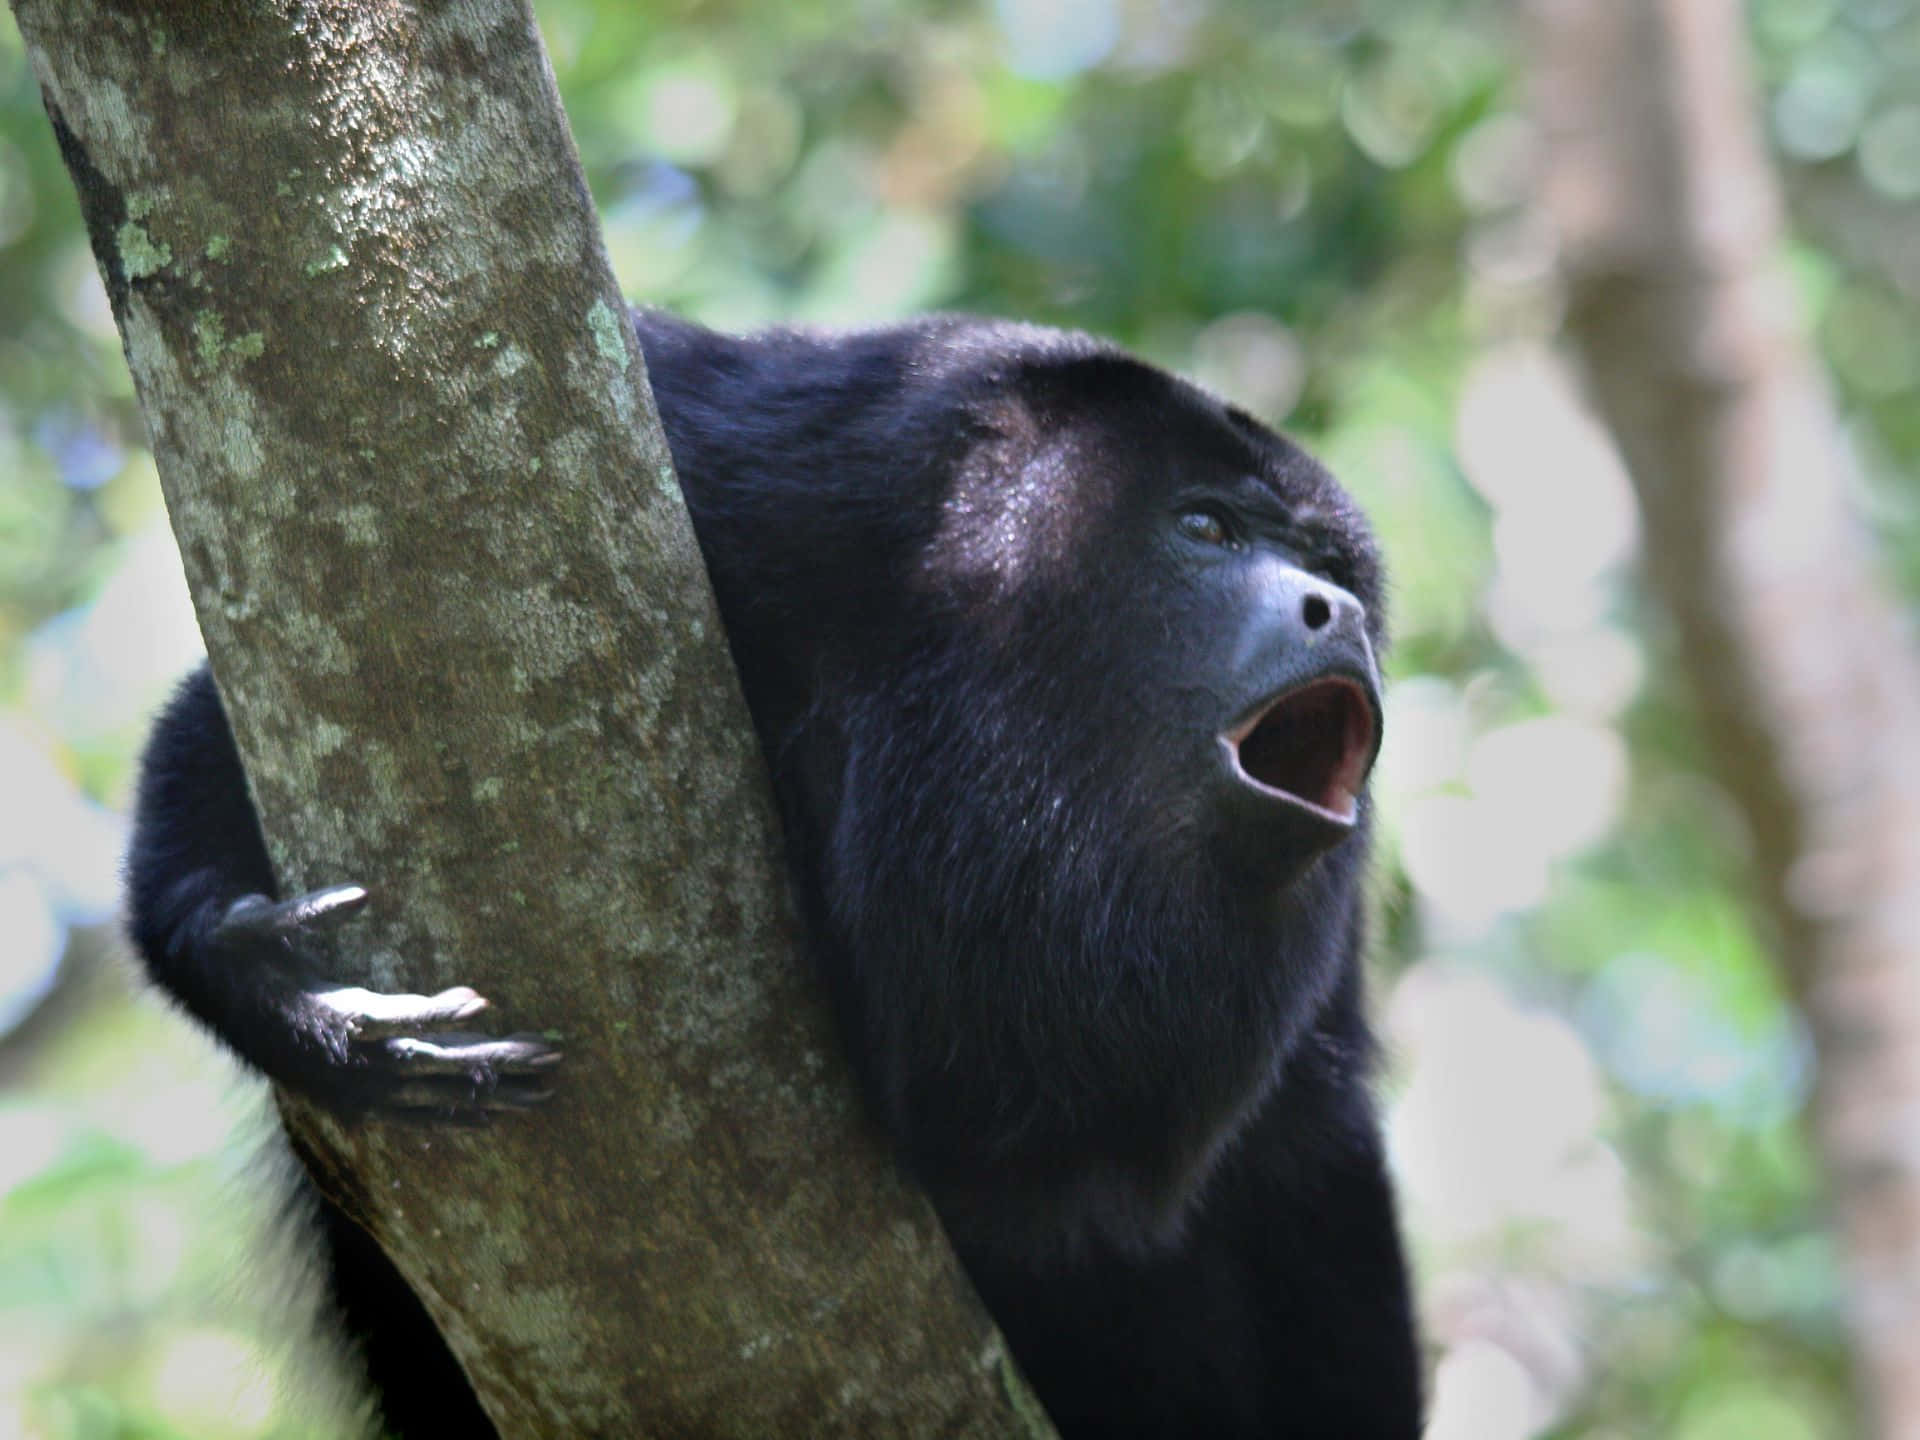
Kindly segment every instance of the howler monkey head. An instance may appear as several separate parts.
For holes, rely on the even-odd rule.
[[[1156,369],[1080,337],[1018,330],[1028,348],[974,379],[972,445],[939,496],[939,518],[920,562],[922,587],[938,598],[935,624],[950,626],[968,649],[1001,659],[996,687],[1018,676],[1037,728],[1031,747],[1082,750],[1054,761],[1070,773],[1093,760],[1105,786],[1154,793],[1158,815],[1236,866],[1281,884],[1360,825],[1363,787],[1379,746],[1381,709],[1375,649],[1381,642],[1379,563],[1364,518],[1328,472],[1300,449],[1238,410]]]

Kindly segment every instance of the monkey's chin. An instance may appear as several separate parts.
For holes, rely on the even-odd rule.
[[[1358,819],[1358,799],[1377,748],[1378,731],[1368,690],[1357,680],[1338,674],[1310,680],[1266,699],[1219,737],[1232,775],[1240,785],[1274,804],[1296,808],[1341,829],[1351,829]]]

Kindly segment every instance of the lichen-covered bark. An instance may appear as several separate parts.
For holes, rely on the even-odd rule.
[[[1649,577],[1672,616],[1720,775],[1750,823],[1754,879],[1784,970],[1817,1042],[1817,1084],[1811,1119],[1849,1272],[1849,1309],[1862,1392],[1879,1437],[1920,1436],[1920,964],[1920,673],[1859,523],[1849,510],[1838,427],[1780,271],[1779,197],[1757,133],[1738,0],[1529,0],[1536,51],[1533,91],[1548,137],[1547,197],[1563,243],[1570,335],[1583,356],[1595,399],[1624,451],[1643,508]]]
[[[374,892],[373,916],[349,930],[337,973],[375,988],[428,991],[463,982],[492,997],[502,1027],[562,1030],[569,1056],[550,1107],[530,1119],[455,1134],[293,1115],[329,1189],[361,1214],[428,1300],[508,1434],[1022,1434],[1017,1381],[926,1208],[870,1146],[779,895],[776,834],[749,731],[629,328],[527,8],[514,0],[427,4],[308,0],[250,4],[16,0],[16,12],[81,201],[139,393],[206,636],[285,887],[355,881]]]

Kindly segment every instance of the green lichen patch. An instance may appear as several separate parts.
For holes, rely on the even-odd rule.
[[[115,242],[121,261],[122,272],[131,280],[152,276],[171,263],[171,248],[163,242],[155,242],[141,225],[129,220],[118,227],[115,233]]]
[[[337,244],[331,246],[325,255],[306,264],[303,268],[305,274],[310,278],[344,269],[349,265],[349,257],[341,246]]]
[[[243,360],[257,359],[264,351],[264,333],[259,331],[247,332],[229,341],[226,337],[223,318],[216,312],[208,310],[196,313],[192,326],[195,353],[202,364],[211,366],[219,361],[224,354]]]
[[[196,314],[192,324],[193,341],[196,355],[203,364],[211,365],[217,361],[224,347],[224,322],[216,312],[203,311]]]
[[[625,321],[602,299],[596,299],[589,310],[588,323],[597,352],[624,372],[631,361],[622,327]]]

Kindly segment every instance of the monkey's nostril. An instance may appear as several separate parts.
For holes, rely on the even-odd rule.
[[[1318,630],[1325,627],[1332,619],[1332,610],[1327,598],[1318,594],[1309,594],[1303,602],[1303,619],[1310,630]]]

